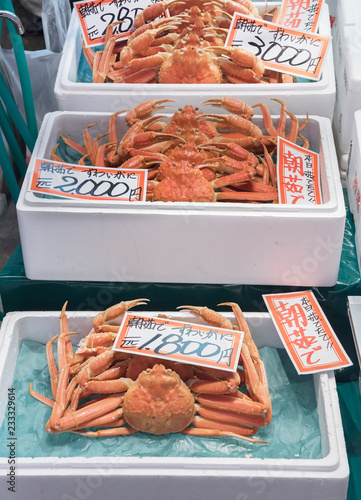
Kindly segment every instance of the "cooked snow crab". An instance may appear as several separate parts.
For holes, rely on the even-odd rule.
[[[232,308],[236,323],[207,307],[181,306],[177,308],[189,311],[213,326],[230,329],[240,329],[245,332],[239,360],[239,366],[236,372],[228,372],[144,356],[133,355],[113,351],[111,347],[119,327],[109,322],[120,316],[133,307],[145,304],[148,299],[137,299],[119,303],[96,316],[91,332],[82,340],[77,350],[73,352],[70,336],[75,334],[69,331],[65,304],[60,315],[60,333],[47,342],[46,350],[53,400],[36,392],[31,382],[30,392],[36,399],[53,409],[45,428],[49,433],[72,432],[89,437],[99,437],[134,434],[139,431],[158,435],[179,432],[190,435],[217,436],[230,436],[255,442],[263,442],[253,437],[259,427],[268,425],[272,418],[272,407],[267,384],[265,369],[240,307],[235,303],[224,303]],[[58,345],[58,358],[56,362],[52,346],[56,338]]]
[[[258,9],[248,0],[215,0],[211,2],[204,0],[165,0],[151,5],[136,16],[134,23],[135,28],[125,44],[120,35],[113,34],[115,22],[107,27],[103,50],[95,52],[90,48],[83,47],[84,56],[92,70],[94,83],[114,82],[112,83],[208,84],[235,83],[233,84],[292,82],[294,77],[265,69],[262,60],[247,50],[237,47],[224,47],[233,13],[239,12],[248,16],[259,17]],[[167,9],[171,16],[165,18],[159,17],[164,15]]]
[[[274,157],[277,153],[277,136],[285,137],[292,142],[301,141],[303,146],[308,148],[308,142],[301,133],[308,119],[301,123],[287,109],[286,105],[280,100],[281,112],[276,126],[266,105],[262,103],[251,106],[232,97],[205,100],[200,106],[222,108],[222,113],[205,113],[198,107],[187,105],[168,115],[152,115],[172,105],[172,100],[164,99],[140,103],[131,110],[118,111],[110,116],[108,133],[91,138],[91,125],[84,129],[84,145],[77,144],[69,137],[61,136],[67,147],[77,152],[81,157],[78,164],[127,169],[148,169],[147,201],[184,201],[277,202],[277,178]],[[129,128],[121,137],[117,136],[117,118],[122,115]],[[254,120],[254,110],[258,107],[261,111],[264,124],[258,126]],[[50,157],[55,161],[66,162],[66,158],[59,156],[56,145]],[[181,193],[181,189],[188,190],[188,194]]]

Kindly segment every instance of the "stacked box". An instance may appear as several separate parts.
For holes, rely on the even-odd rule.
[[[333,43],[336,85],[336,97],[333,123],[333,127],[341,174],[347,171],[351,137],[355,111],[361,109],[361,71],[359,63],[359,58],[361,47],[361,14],[360,3],[356,0],[339,0],[337,18],[335,26]]]
[[[49,159],[60,132],[81,143],[84,128],[93,122],[92,133],[95,137],[107,131],[110,113],[94,113],[58,112],[48,114],[43,122],[17,205],[17,210],[26,275],[31,279],[190,283],[233,283],[296,286],[332,286],[336,283],[340,261],[345,220],[345,209],[330,121],[326,118],[310,116],[309,123],[302,132],[309,141],[311,150],[319,153],[323,205],[287,205],[275,204],[160,202],[125,202],[94,200],[49,199],[40,197],[28,190],[36,158]],[[126,128],[124,116],[118,116],[119,138]],[[259,116],[252,119],[256,125],[263,126],[263,118]],[[306,116],[298,116],[300,123]]]
[[[103,112],[120,110],[126,108],[131,108],[145,100],[170,98],[179,100],[186,99],[187,103],[193,105],[205,99],[231,95],[242,100],[246,100],[251,105],[264,101],[273,113],[278,113],[278,104],[271,99],[281,99],[287,104],[294,114],[302,115],[307,113],[332,118],[335,96],[335,82],[332,49],[331,43],[327,53],[320,81],[302,81],[290,84],[209,84],[205,85],[193,84],[125,84],[103,83],[82,83],[77,81],[79,61],[82,53],[80,24],[74,11],[72,17],[64,47],[55,85],[55,92],[60,110],[97,111]],[[319,33],[326,36],[331,36],[328,6],[324,3],[321,14],[319,25]],[[269,12],[280,3],[274,2],[257,4],[260,13],[264,13],[266,6]]]

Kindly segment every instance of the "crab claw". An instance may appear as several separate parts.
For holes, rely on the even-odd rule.
[[[93,327],[96,332],[100,327],[102,325],[106,322],[114,319],[120,316],[130,309],[136,306],[141,305],[145,305],[150,300],[145,298],[140,298],[142,299],[138,299],[127,301],[123,301],[115,305],[110,307],[104,311],[97,314],[93,321]]]
[[[185,309],[195,313],[210,324],[220,328],[233,329],[233,325],[230,320],[226,318],[219,313],[205,306],[202,307],[198,306],[193,306],[186,305],[182,306],[178,306],[177,309]]]
[[[128,124],[133,124],[136,120],[143,119],[149,116],[152,111],[169,108],[172,106],[159,106],[162,104],[168,102],[176,102],[172,99],[162,99],[160,100],[151,100],[145,101],[139,104],[129,111],[126,115],[126,120]]]
[[[209,121],[219,123],[222,128],[232,129],[236,132],[252,137],[256,140],[261,140],[263,136],[262,130],[249,120],[240,116],[230,115],[204,114],[197,117],[197,121]]]
[[[202,102],[201,105],[210,105],[216,107],[220,107],[224,108],[228,111],[244,117],[250,119],[253,117],[254,113],[252,107],[242,101],[239,100],[232,97],[226,97],[220,98],[210,99]]]

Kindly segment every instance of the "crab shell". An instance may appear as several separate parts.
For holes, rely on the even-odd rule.
[[[123,408],[123,414],[126,421],[130,426],[140,431],[158,435],[163,434],[180,432],[192,422],[195,412],[194,398],[191,392],[185,384],[180,378],[178,374],[160,364],[156,364],[153,368],[141,372],[138,378],[128,390],[124,397]]]
[[[210,54],[198,47],[193,45],[189,45],[181,49],[174,50],[171,56],[163,62],[159,72],[159,83],[186,83],[190,84],[197,83],[214,83],[218,84],[222,82],[222,72]]]

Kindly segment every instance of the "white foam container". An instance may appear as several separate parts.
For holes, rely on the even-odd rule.
[[[56,144],[60,132],[80,142],[85,125],[96,123],[91,130],[94,137],[106,131],[110,114],[55,112],[47,115],[44,119],[17,205],[17,213],[26,275],[29,279],[91,281],[169,282],[180,283],[232,283],[307,286],[332,286],[336,283],[340,260],[345,220],[345,208],[333,140],[330,119],[311,116],[309,123],[302,133],[310,140],[310,149],[319,153],[322,189],[325,203],[317,206],[231,203],[187,203],[94,201],[62,199],[52,200],[40,198],[28,189],[36,158],[50,159],[50,153]],[[126,128],[123,116],[118,118],[119,137]],[[262,126],[263,120],[255,117],[253,122]]]
[[[361,367],[361,296],[348,296],[348,312],[353,336],[359,365]],[[361,394],[361,371],[360,369],[359,384]]]
[[[347,191],[350,209],[354,219],[355,227],[355,244],[359,268],[361,269],[361,188],[361,110],[354,112],[352,127],[352,133],[350,137],[350,153],[348,157],[348,169],[345,173]]]
[[[76,498],[109,499],[124,495],[129,500],[144,498],[151,500],[167,499],[178,500],[189,498],[200,500],[217,500],[224,497],[240,500],[249,499],[275,500],[279,498],[291,498],[295,500],[304,500],[306,491],[310,493],[312,500],[341,500],[346,499],[349,472],[334,373],[330,371],[314,375],[314,381],[321,435],[322,459],[229,458],[165,457],[121,457],[63,458],[59,457],[31,458],[16,457],[16,498],[44,500],[67,500]],[[1,328],[0,345],[0,426],[4,417],[8,390],[11,386],[20,343],[24,338],[46,343],[59,329],[59,312],[15,312],[6,315]],[[246,316],[257,346],[283,347],[268,313],[247,313]],[[83,336],[89,332],[95,312],[68,312],[69,327]],[[2,500],[14,498],[14,493],[7,491],[6,478],[9,468],[6,457],[0,459],[0,496]],[[171,316],[194,322],[194,316],[186,312],[175,312]]]
[[[354,113],[361,108],[361,70],[359,62],[361,47],[361,3],[357,0],[339,0],[338,2],[336,23],[334,29],[333,50],[335,70],[336,88],[336,97],[333,122],[336,146],[340,162],[340,166],[342,170],[347,170],[347,158],[349,153]]]
[[[307,113],[332,118],[335,98],[335,83],[332,48],[330,43],[320,80],[316,82],[303,82],[291,84],[243,84],[239,85],[229,84],[209,84],[205,85],[193,84],[141,84],[81,83],[76,81],[80,56],[82,52],[80,23],[73,12],[62,54],[54,89],[58,104],[59,110],[100,111],[104,112],[130,108],[148,99],[180,98],[187,99],[187,103],[194,105],[199,102],[200,95],[203,99],[213,98],[228,95],[247,101],[251,105],[264,101],[270,108],[271,112],[278,113],[278,104],[271,100],[275,98],[281,99],[292,108],[293,113],[302,115]],[[327,36],[331,35],[328,8],[325,3],[322,8],[319,26],[319,33]],[[266,3],[258,3],[259,13],[265,12]],[[280,3],[270,2],[268,6],[270,10]]]
[[[356,221],[359,216],[360,202],[357,198],[357,189],[361,191],[361,110],[354,112],[352,123],[352,132],[350,136],[350,153],[348,156],[348,161],[346,175],[346,182],[350,209]]]

